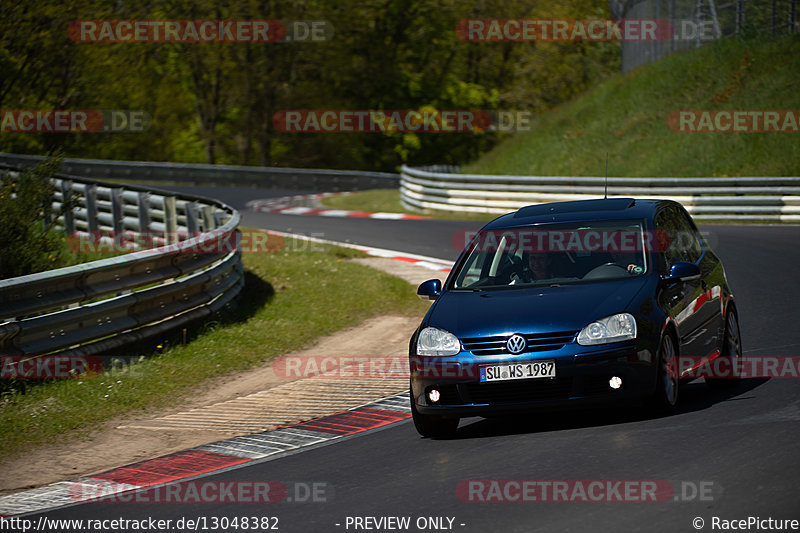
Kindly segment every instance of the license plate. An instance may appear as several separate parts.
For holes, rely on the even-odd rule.
[[[480,367],[480,382],[489,382],[521,379],[552,378],[556,377],[555,366],[553,359],[533,362],[485,366]]]

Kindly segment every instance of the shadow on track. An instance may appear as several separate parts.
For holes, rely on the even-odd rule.
[[[670,418],[707,409],[718,403],[729,401],[746,401],[753,398],[748,393],[770,380],[768,379],[743,379],[735,386],[724,389],[711,389],[701,379],[681,386],[679,403],[676,410],[668,415],[655,414],[641,402],[636,404],[617,406],[606,404],[602,407],[593,408],[567,409],[555,411],[526,413],[515,415],[484,419],[472,419],[476,422],[463,421],[454,439],[471,439],[530,433],[542,433],[594,427],[608,426],[666,418]]]

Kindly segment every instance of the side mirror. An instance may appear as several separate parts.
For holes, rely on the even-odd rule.
[[[673,283],[698,280],[701,276],[699,268],[695,263],[679,261],[674,263],[670,266],[669,273],[662,279],[667,283]]]
[[[420,284],[417,290],[417,295],[423,300],[434,300],[441,294],[442,282],[438,279],[431,279]]]

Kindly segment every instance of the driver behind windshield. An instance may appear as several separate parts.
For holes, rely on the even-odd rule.
[[[539,253],[523,252],[523,260],[522,269],[512,274],[511,277],[510,286],[521,282],[528,283],[534,281],[553,278],[553,274],[551,269],[552,263],[552,254],[548,253]]]

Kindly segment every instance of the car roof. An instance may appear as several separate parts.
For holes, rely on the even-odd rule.
[[[494,229],[557,222],[645,219],[651,219],[657,210],[663,206],[680,204],[670,200],[650,199],[616,198],[571,201],[536,204],[523,207],[515,212],[504,215],[487,224],[483,229]]]

